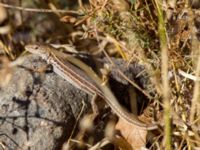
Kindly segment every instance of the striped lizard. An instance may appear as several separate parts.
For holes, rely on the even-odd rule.
[[[44,59],[47,63],[52,65],[53,67],[53,71],[58,75],[63,78],[70,83],[81,90],[82,90],[91,95],[97,95],[99,96],[106,101],[106,102],[111,108],[118,116],[119,117],[123,119],[129,123],[138,126],[142,129],[147,130],[153,130],[158,128],[159,127],[155,124],[148,125],[139,120],[136,116],[126,111],[118,102],[115,97],[110,90],[108,86],[101,87],[101,83],[97,82],[99,79],[98,77],[93,75],[93,76],[89,75],[84,71],[72,64],[73,63],[67,62],[63,63],[56,55],[54,52],[55,50],[56,49],[51,46],[46,44],[40,44],[36,43],[38,44],[30,44],[25,46],[25,49],[31,53],[38,55]]]

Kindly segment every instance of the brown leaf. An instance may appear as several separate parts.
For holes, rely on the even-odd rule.
[[[119,130],[121,134],[127,141],[132,147],[134,150],[137,149],[141,149],[141,147],[145,147],[146,146],[146,142],[147,130],[145,130],[141,128],[138,126],[131,124],[127,122],[122,119],[119,118],[119,120],[117,124],[116,125],[116,129]]]

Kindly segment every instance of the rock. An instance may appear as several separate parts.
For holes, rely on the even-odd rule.
[[[17,67],[13,72],[12,78],[6,86],[0,90],[0,117],[1,123],[0,130],[1,134],[0,139],[3,143],[8,149],[27,149],[31,148],[33,150],[57,149],[61,148],[63,142],[67,140],[71,133],[78,115],[82,106],[82,101],[85,100],[85,101],[89,100],[88,96],[83,92],[70,85],[69,83],[58,76],[54,73],[47,73],[41,74],[31,71],[30,68],[34,68],[36,69],[47,64],[39,58],[35,56],[28,56],[23,63],[21,67]]]

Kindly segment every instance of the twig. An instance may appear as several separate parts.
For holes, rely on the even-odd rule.
[[[24,11],[34,12],[47,13],[56,13],[54,12],[62,13],[77,14],[81,15],[76,11],[70,10],[55,9],[57,10],[48,9],[44,9],[32,8],[26,8],[18,6],[15,6],[3,3],[0,3],[0,6],[11,9],[19,10]]]

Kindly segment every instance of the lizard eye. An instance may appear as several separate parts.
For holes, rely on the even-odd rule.
[[[37,46],[35,46],[36,51],[39,47]]]

